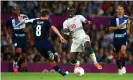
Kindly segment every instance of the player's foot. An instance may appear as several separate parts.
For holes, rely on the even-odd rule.
[[[76,61],[78,62],[76,63],[74,69],[80,66],[80,61]]]
[[[126,68],[124,66],[122,69],[123,74],[126,74]]]
[[[94,64],[97,69],[101,70],[102,68],[102,67],[99,63],[95,63],[97,64]]]
[[[18,74],[18,67],[16,63],[13,63],[13,68],[14,74]]]
[[[119,75],[123,75],[123,70],[122,69],[118,69],[118,73]]]
[[[65,72],[64,72],[63,76],[68,76],[69,72],[67,71]]]

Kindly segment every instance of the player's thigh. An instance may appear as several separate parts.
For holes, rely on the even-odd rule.
[[[123,44],[121,39],[116,39],[118,38],[114,39],[113,44],[114,48],[114,52],[119,53],[121,49],[122,44]]]
[[[77,37],[79,38],[75,38],[72,40],[71,51],[69,52],[82,52],[82,47],[83,49],[82,44],[82,37]]]
[[[73,52],[82,52],[83,48],[81,44],[78,44],[72,43],[71,48],[71,52],[70,50],[71,54]]]
[[[28,49],[28,42],[26,41],[21,41],[21,46],[23,54],[24,53],[26,53]]]
[[[126,53],[126,50],[127,46],[126,45],[122,45],[121,48],[121,53],[124,54]]]
[[[15,52],[20,53],[22,53],[22,49],[21,44],[19,41],[13,41],[13,45],[15,49]]]
[[[45,58],[47,59],[48,57],[48,55],[46,51],[48,51],[44,48],[36,48],[39,53]]]

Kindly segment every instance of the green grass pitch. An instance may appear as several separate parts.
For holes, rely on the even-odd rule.
[[[1,80],[133,80],[133,73],[122,75],[118,75],[117,73],[85,73],[85,75],[81,76],[82,77],[77,76],[72,73],[69,73],[69,75],[65,77],[62,76],[57,73],[41,73],[31,72],[33,73],[29,72],[22,72],[17,75],[14,75],[13,72],[2,72],[1,75]]]

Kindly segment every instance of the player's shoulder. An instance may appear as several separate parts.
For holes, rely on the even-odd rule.
[[[82,15],[76,15],[76,17],[80,18],[81,17],[85,17]]]
[[[8,18],[7,21],[8,22],[9,22],[14,18],[12,16]]]
[[[113,19],[117,18],[117,16],[115,15],[110,18]]]
[[[68,19],[66,19],[63,23],[63,24],[67,23]]]
[[[128,15],[124,15],[124,18],[128,19],[129,18]]]
[[[26,17],[28,16],[24,14],[20,14],[20,16],[26,16]]]

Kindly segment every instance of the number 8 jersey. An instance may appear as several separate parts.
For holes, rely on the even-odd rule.
[[[68,19],[64,21],[63,25],[63,29],[67,28],[70,32],[71,34],[72,32],[72,36],[73,38],[76,37],[85,36],[86,35],[84,30],[83,29],[82,21],[84,24],[86,20],[82,15],[75,15],[74,17],[70,18],[68,18]]]
[[[38,48],[47,46],[48,47],[50,43],[50,41],[48,39],[49,35],[49,31],[51,27],[51,22],[50,24],[49,20],[45,20],[37,19],[33,21],[33,26],[32,27],[35,40],[35,46],[38,47]]]

